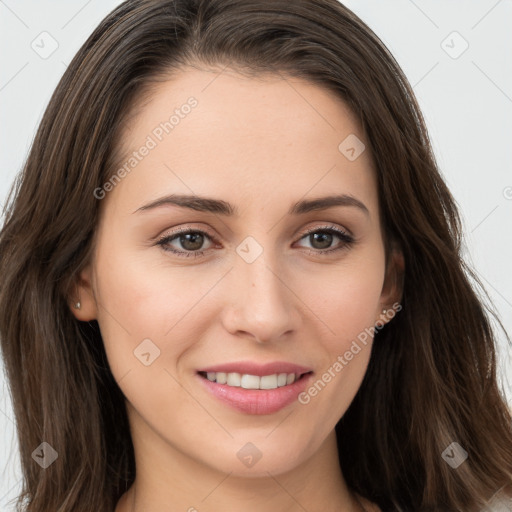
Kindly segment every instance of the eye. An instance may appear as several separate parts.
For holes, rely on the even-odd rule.
[[[204,252],[203,247],[205,240],[209,240],[213,244],[213,238],[207,233],[201,230],[193,229],[182,229],[173,234],[167,235],[160,239],[157,243],[159,245],[165,250],[176,254],[181,257],[197,257],[203,255]],[[205,250],[209,248],[208,246]]]
[[[302,237],[300,240],[307,239],[311,244],[314,251],[308,251],[308,253],[317,254],[329,253],[344,249],[348,249],[354,242],[354,238],[344,231],[333,226],[327,226],[323,227],[316,227],[309,230]],[[332,249],[332,244],[337,237],[340,243]]]
[[[189,228],[178,230],[171,234],[167,234],[158,240],[157,245],[161,246],[163,250],[173,253],[180,257],[202,257],[207,250],[212,248],[216,241],[213,236],[202,230]],[[349,248],[354,242],[354,238],[344,231],[334,226],[324,226],[313,228],[307,231],[299,240],[309,239],[313,250],[307,250],[308,254],[316,255],[330,253]],[[337,237],[339,241],[338,245],[334,247],[331,246]],[[209,242],[208,247],[204,247],[205,242]]]

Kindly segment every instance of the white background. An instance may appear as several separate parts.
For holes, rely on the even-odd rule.
[[[488,291],[508,332],[512,333],[512,153],[510,149],[512,138],[512,0],[351,0],[346,2],[379,36],[393,53],[413,86],[426,119],[440,168],[459,205],[465,226],[467,258],[477,271]],[[121,2],[113,0],[56,0],[50,1],[0,0],[0,205],[4,204],[10,184],[21,167],[47,102],[71,58],[102,18]],[[13,415],[6,382],[0,367],[0,511],[13,509],[6,504],[19,492],[21,474],[18,458]],[[500,374],[507,397],[512,401],[512,352],[500,337]],[[33,41],[40,42],[41,32],[48,32],[59,46],[47,59],[41,58],[31,46]],[[467,50],[457,56],[467,43]]]

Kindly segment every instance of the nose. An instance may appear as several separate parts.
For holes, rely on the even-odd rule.
[[[261,343],[265,343],[281,340],[285,335],[297,330],[301,317],[297,308],[297,298],[291,288],[291,283],[287,282],[287,278],[277,265],[273,264],[271,269],[264,252],[254,262],[248,263],[241,258],[237,257],[233,268],[229,274],[228,282],[224,283],[226,296],[222,314],[222,321],[226,330],[236,336],[249,338]]]

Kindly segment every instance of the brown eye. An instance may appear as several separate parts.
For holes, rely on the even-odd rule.
[[[317,249],[326,249],[330,247],[332,243],[333,239],[333,235],[329,233],[325,232],[316,232],[318,233],[313,233],[309,235],[309,239],[313,247]]]
[[[313,251],[308,251],[313,254],[320,254],[329,253],[348,248],[354,243],[354,238],[346,232],[332,226],[327,227],[315,228],[308,231],[300,240],[308,240]],[[331,247],[336,238],[340,241],[335,247]]]
[[[178,239],[182,247],[187,250],[194,251],[200,249],[204,242],[204,236],[199,233],[190,233],[184,234],[179,236]]]
[[[166,251],[171,252],[183,257],[196,256],[201,256],[209,247],[204,247],[205,242],[209,240],[212,244],[213,239],[210,235],[200,230],[187,230],[176,232],[178,233],[168,235],[159,240],[157,244],[162,247]]]

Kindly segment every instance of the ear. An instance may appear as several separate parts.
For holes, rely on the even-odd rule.
[[[70,291],[69,296],[69,306],[74,316],[81,321],[89,321],[97,319],[97,304],[94,293],[93,287],[92,270],[92,266],[88,266],[83,270],[81,271],[76,280],[75,284]]]
[[[387,267],[384,281],[379,303],[380,309],[377,313],[377,322],[382,325],[389,322],[400,309],[402,308],[400,304],[403,294],[403,283],[404,279],[405,263],[402,252],[399,248],[394,247],[391,252]],[[386,313],[382,312],[386,309]]]

